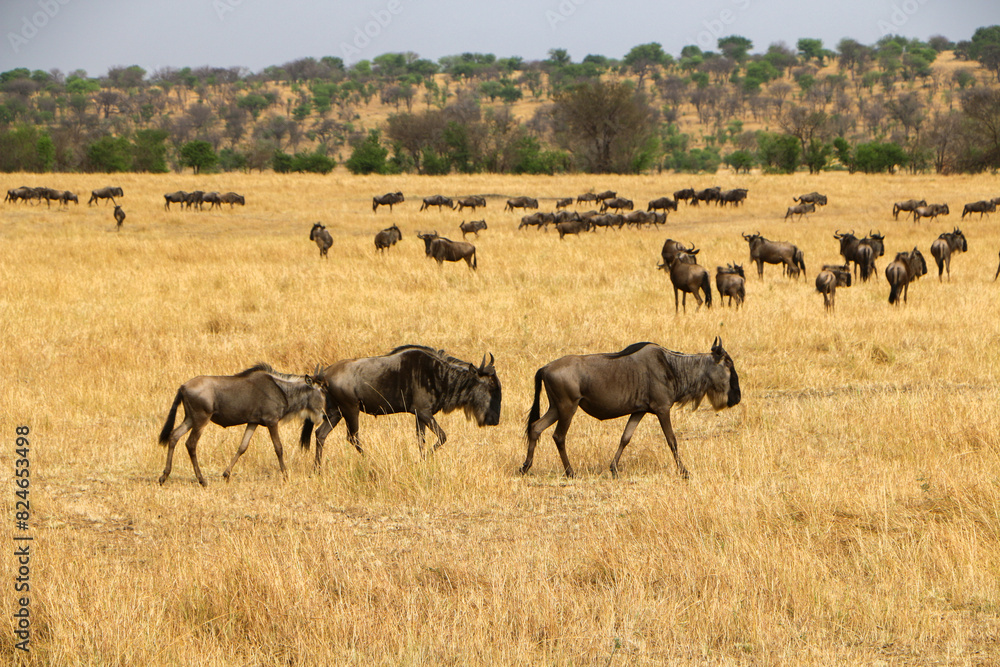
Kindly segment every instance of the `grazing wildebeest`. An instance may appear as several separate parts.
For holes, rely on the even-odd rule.
[[[457,202],[457,208],[460,213],[465,207],[473,208],[472,209],[474,213],[477,207],[486,207],[486,201],[484,197],[478,196],[471,196],[463,199],[459,199]]]
[[[188,193],[184,191],[178,191],[171,193],[164,194],[165,202],[164,206],[165,210],[169,210],[171,203],[183,204],[186,200]]]
[[[914,223],[919,222],[921,217],[928,217],[933,220],[939,215],[946,215],[950,213],[947,203],[943,204],[932,204],[925,206],[920,206],[914,209],[912,213]]]
[[[827,205],[827,196],[814,191],[810,193],[804,194],[796,198],[793,195],[793,201],[800,203],[811,203],[817,205],[823,206]]]
[[[961,230],[956,227],[952,233],[942,233],[932,244],[930,250],[939,270],[939,283],[942,279],[942,274],[946,267],[948,276],[950,282],[950,261],[953,254],[967,251],[967,242],[965,237]]]
[[[222,202],[221,199],[221,193],[213,191],[204,193],[202,197],[202,203],[210,203],[210,212],[213,208],[217,207],[221,209]]]
[[[620,197],[616,197],[603,200],[599,211],[605,212],[609,209],[613,209],[617,212],[624,210],[633,210],[634,204],[632,200]]]
[[[695,192],[695,199],[691,202],[696,204],[700,201],[709,202],[714,201],[718,203],[721,196],[721,186],[715,186]]]
[[[842,265],[824,265],[821,271],[816,278],[816,288],[823,296],[825,309],[829,311],[833,310],[835,306],[835,295],[837,287],[849,287],[852,283],[852,278],[849,264]]]
[[[463,221],[459,226],[465,240],[467,233],[474,233],[477,238],[479,235],[479,231],[487,229],[487,223],[483,219],[478,221]]]
[[[799,204],[788,208],[784,217],[786,219],[794,215],[798,215],[800,219],[804,215],[815,212],[816,208],[815,204],[810,203],[808,204]]]
[[[436,231],[430,234],[424,234],[418,231],[416,236],[425,242],[425,252],[426,256],[434,259],[442,266],[444,261],[455,262],[464,260],[471,269],[477,269],[476,249],[471,243],[455,241],[439,236]]]
[[[783,273],[787,271],[790,276],[798,277],[800,272],[805,272],[804,255],[795,245],[785,242],[775,242],[762,237],[759,232],[752,235],[743,234],[744,239],[748,242],[750,253],[750,260],[757,264],[759,278],[763,278],[763,263],[776,264],[783,264]]]
[[[573,198],[572,197],[568,198],[557,198],[555,205],[556,210],[566,208],[573,204]]]
[[[525,196],[522,196],[510,199],[507,199],[504,211],[509,211],[513,212],[515,208],[528,209],[528,208],[535,209],[539,208],[537,199]]]
[[[375,235],[374,244],[377,251],[383,251],[398,242],[402,240],[402,233],[396,225],[393,225],[380,231]]]
[[[705,294],[704,303],[710,308],[712,303],[712,295],[708,271],[703,267],[696,264],[692,255],[681,252],[675,255],[668,266],[661,265],[657,267],[668,271],[673,288],[675,299],[675,314],[682,306],[686,314],[686,293],[692,293],[697,302],[696,312],[704,302],[698,292],[700,290]],[[679,291],[682,295],[679,305]]]
[[[605,200],[612,199],[617,197],[617,192],[609,190],[603,192],[595,194],[595,201],[600,202],[604,202]]]
[[[122,188],[118,187],[109,186],[107,187],[98,189],[92,191],[92,195],[88,203],[88,206],[100,199],[111,199],[115,196],[121,197],[124,196]]]
[[[721,192],[717,203],[721,206],[728,203],[734,205],[732,206],[737,207],[744,202],[748,194],[748,189],[744,188],[736,188]]]
[[[391,213],[393,205],[405,201],[403,194],[399,191],[392,193],[388,193],[380,197],[373,197],[373,212],[377,212],[378,205],[389,206]]]
[[[593,222],[589,219],[584,219],[580,220],[574,220],[556,223],[555,226],[559,234],[560,240],[563,240],[565,235],[571,234],[576,236],[581,232],[593,230]]]
[[[333,240],[331,235],[322,223],[316,221],[311,229],[309,239],[315,242],[319,249],[321,258],[327,258],[328,250],[332,246]]]
[[[725,268],[717,266],[716,282],[721,304],[724,298],[729,297],[728,305],[732,305],[733,300],[735,297],[737,309],[745,300],[745,275],[741,265],[733,264],[728,264]]]
[[[993,200],[984,200],[965,204],[961,217],[963,220],[966,214],[979,213],[981,220],[984,214],[992,213],[996,211],[996,205]]]
[[[179,439],[190,430],[186,445],[196,477],[202,486],[207,486],[197,461],[196,447],[203,429],[209,421],[224,427],[247,424],[238,450],[222,476],[228,480],[233,466],[246,450],[257,425],[267,426],[278,459],[281,473],[287,476],[277,423],[290,416],[303,416],[311,431],[313,422],[319,423],[323,417],[326,400],[324,380],[318,376],[303,376],[280,373],[265,364],[258,364],[232,376],[198,376],[185,383],[179,388],[159,437],[160,444],[168,447],[166,465],[158,483],[162,485],[170,475],[174,450]],[[178,405],[184,402],[185,420],[174,430]]]
[[[204,191],[195,191],[187,193],[185,197],[185,209],[189,209],[195,206],[200,210],[202,209],[202,203],[204,194]]]
[[[126,215],[122,208],[114,202],[114,207],[113,216],[116,222],[116,231],[120,231],[121,228],[126,217]]]
[[[927,273],[927,265],[920,251],[915,246],[912,251],[897,253],[895,259],[885,268],[885,276],[890,285],[889,304],[898,304],[901,289],[903,296],[903,301],[907,301],[908,286],[911,281]]]
[[[440,212],[443,206],[447,206],[451,209],[456,208],[451,198],[440,195],[432,195],[434,196],[427,197],[422,200],[422,204],[419,210],[420,212],[432,206],[437,206]]]
[[[664,211],[671,210],[678,211],[678,202],[674,199],[665,196],[649,201],[647,211],[651,211],[660,210]]]
[[[348,441],[362,452],[358,436],[360,412],[376,416],[401,413],[412,413],[416,419],[416,429],[421,455],[425,456],[425,430],[428,426],[437,439],[432,452],[446,443],[446,434],[433,416],[439,412],[447,413],[460,409],[480,427],[499,425],[502,396],[501,384],[495,370],[493,354],[487,364],[485,356],[479,367],[448,355],[443,351],[415,345],[399,346],[385,356],[343,360],[324,369],[321,374],[326,386],[326,417],[316,432],[316,467],[320,466],[325,439],[343,417],[346,424]],[[302,441],[305,447],[309,437],[303,429]]]
[[[715,411],[736,405],[742,400],[738,376],[731,358],[717,336],[709,354],[681,354],[649,342],[635,343],[616,353],[563,356],[536,371],[534,382],[534,398],[526,423],[527,455],[521,469],[523,475],[532,467],[534,451],[541,433],[555,422],[557,426],[553,437],[567,477],[575,476],[565,446],[566,435],[578,407],[591,416],[603,421],[629,415],[618,449],[610,465],[611,474],[617,479],[620,457],[644,415],[650,413],[657,417],[680,474],[686,479],[690,476],[679,456],[677,442],[670,420],[670,411],[673,405],[693,404],[696,409],[706,395]],[[540,417],[540,395],[543,385],[549,402],[548,410]]]
[[[919,200],[912,199],[894,203],[893,212],[894,219],[898,220],[898,216],[899,212],[908,212],[912,213],[916,208],[927,205],[926,200]]]
[[[592,193],[583,193],[585,194],[578,195],[576,199],[576,203],[592,202],[596,202],[597,198],[596,194]]]
[[[245,207],[245,198],[244,196],[234,192],[228,192],[220,195],[220,203],[229,203],[231,210],[236,203]]]
[[[676,191],[673,194],[674,199],[678,201],[683,200],[687,200],[690,205],[697,205],[697,199],[695,191],[692,187]]]
[[[682,253],[689,255],[693,260],[700,250],[696,248],[692,242],[689,248],[685,248],[681,242],[668,238],[665,242],[661,250],[662,264],[657,267],[667,271],[675,256]]]

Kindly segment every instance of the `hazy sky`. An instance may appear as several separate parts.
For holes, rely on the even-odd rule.
[[[754,52],[764,52],[771,42],[783,41],[793,47],[800,37],[820,38],[831,50],[843,36],[870,45],[889,32],[924,39],[939,33],[955,41],[969,38],[977,27],[1000,23],[1000,4],[993,0],[709,0],[702,2],[619,0],[507,0],[487,3],[468,0],[361,0],[356,2],[305,0],[0,0],[0,71],[18,67],[69,72],[82,67],[91,76],[102,76],[111,66],[139,65],[150,72],[162,67],[244,66],[254,71],[302,57],[340,56],[349,63],[386,53],[412,51],[429,60],[464,52],[493,53],[499,57],[518,55],[527,60],[544,59],[551,48],[566,48],[575,62],[592,53],[620,59],[634,45],[656,41],[675,57],[687,43],[715,50],[717,37],[736,34],[752,39]]]

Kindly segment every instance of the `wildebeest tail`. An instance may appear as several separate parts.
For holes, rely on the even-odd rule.
[[[712,292],[710,283],[710,279],[707,270],[703,275],[702,282],[701,286],[705,294],[705,301],[707,307],[711,307],[712,303]]]
[[[796,249],[794,256],[794,262],[799,268],[804,275],[806,272],[806,267],[804,263],[804,255],[801,249]]]
[[[889,303],[894,304],[898,301],[899,293],[899,286],[894,283],[891,286],[889,297]]]
[[[376,198],[374,196],[373,199],[373,212],[376,212],[377,210],[378,203]]]
[[[477,269],[477,262],[476,251],[477,250],[473,249],[472,260],[472,267],[473,269]]]
[[[159,443],[162,445],[166,445],[174,428],[177,410],[178,406],[182,400],[182,394],[180,388],[176,395],[162,430],[159,437]]]
[[[313,422],[310,418],[306,418],[303,423],[300,439],[300,447],[303,449],[309,449],[313,427]]]
[[[530,426],[540,418],[540,394],[541,390],[543,369],[539,369],[535,374],[534,387],[534,399],[528,415],[525,432],[527,436],[530,431]]]
[[[860,264],[860,274],[862,281],[866,281],[870,279],[872,265],[869,261],[865,261]]]

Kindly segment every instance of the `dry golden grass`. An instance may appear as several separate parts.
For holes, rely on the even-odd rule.
[[[889,307],[884,279],[839,291],[836,314],[827,315],[812,283],[821,263],[838,260],[835,229],[885,232],[888,253],[921,247],[957,224],[963,202],[997,195],[995,177],[732,176],[396,177],[226,175],[198,177],[49,175],[8,178],[7,186],[42,184],[84,192],[114,182],[125,188],[126,225],[116,234],[109,207],[0,207],[0,321],[3,327],[4,543],[13,545],[13,427],[31,426],[33,662],[53,665],[242,664],[928,664],[985,665],[1000,662],[1000,393],[997,218],[964,222],[970,250],[953,261],[951,283],[930,274],[913,285],[908,306]],[[362,417],[365,457],[348,448],[341,425],[329,440],[321,476],[296,445],[297,422],[282,427],[290,478],[283,482],[266,434],[258,433],[228,484],[220,478],[243,430],[208,427],[198,449],[210,487],[199,488],[182,446],[167,484],[156,485],[166,454],[155,442],[177,386],[196,374],[232,374],[260,360],[294,373],[343,358],[381,354],[402,343],[424,343],[473,361],[492,351],[505,393],[501,426],[479,430],[457,413],[440,417],[449,443],[426,462],[419,458],[410,416]],[[622,477],[612,481],[607,469],[625,421],[599,422],[579,414],[567,442],[578,478],[567,482],[547,431],[528,477],[518,475],[533,372],[563,354],[612,351],[644,339],[684,352],[704,352],[720,334],[740,373],[744,401],[730,411],[678,411],[673,418],[691,481],[680,480],[654,418],[644,421],[622,459]],[[600,232],[560,241],[554,232],[516,231],[517,215],[501,213],[503,199],[489,198],[477,272],[427,260],[414,232],[428,228],[456,238],[459,213],[417,212],[420,196],[438,193],[568,196],[608,186],[641,203],[684,186],[749,186],[749,202],[738,210],[682,207],[663,229]],[[674,313],[669,279],[654,267],[665,237],[698,243],[703,265],[743,262],[748,274],[747,306]],[[796,283],[769,265],[761,281],[749,265],[741,232],[757,231],[802,246],[809,272]],[[195,188],[243,191],[247,208],[220,212],[162,211],[162,192]],[[914,196],[950,203],[952,215],[934,222],[892,221],[891,201]],[[781,220],[793,194],[826,191],[831,204],[800,223]],[[0,558],[5,581],[2,656],[12,659],[13,560]],[[336,239],[326,262],[306,236],[313,221],[325,221]],[[405,239],[382,258],[374,253],[373,234],[395,221]],[[409,197],[394,213],[370,211],[370,196],[400,189]]]

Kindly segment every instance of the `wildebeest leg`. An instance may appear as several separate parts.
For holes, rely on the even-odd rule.
[[[669,408],[665,411],[657,414],[658,419],[668,444],[672,452],[679,472],[684,479],[689,478],[689,473],[679,457],[677,441],[671,425],[669,413]]]
[[[231,462],[222,475],[224,479],[229,480],[231,471],[233,467],[240,457],[244,454],[248,447],[249,443],[258,424],[247,424],[241,443]]]
[[[180,438],[192,427],[193,421],[190,417],[186,416],[185,420],[172,432],[169,441],[165,468],[159,480],[161,486],[168,478],[172,468],[172,460],[175,447]]]
[[[359,412],[357,408],[349,405],[349,409],[340,411],[343,417],[347,428],[348,441],[360,452],[362,451],[359,442],[358,431],[359,433]]]
[[[316,451],[315,466],[318,470],[321,465],[322,454],[325,440],[329,434],[337,425],[341,420],[341,414],[339,410],[331,410],[328,405],[327,415],[316,430]],[[361,452],[361,448],[355,443],[357,450]]]
[[[203,487],[207,487],[207,482],[201,472],[200,467],[197,461],[196,452],[196,447],[202,431],[204,427],[204,423],[193,427],[191,433],[186,442],[186,446],[191,460],[194,471],[199,482]]]
[[[679,310],[679,303],[678,290],[675,286],[674,290],[675,302],[675,315]]]
[[[565,438],[572,421],[573,416],[575,412],[576,404],[572,409],[567,411],[565,415],[560,415],[553,437],[554,441],[563,464],[566,476],[570,478],[574,477],[574,472],[569,461],[565,445]]]
[[[288,477],[286,468],[283,459],[283,448],[280,439],[279,431],[277,422],[267,425],[279,464],[280,470],[286,481]]]
[[[643,412],[637,412],[630,415],[621,439],[619,447],[610,465],[610,468],[613,478],[618,478],[618,463],[621,455],[628,444],[636,428],[643,417],[647,413]]]
[[[696,312],[699,310],[703,303],[703,300],[696,288],[696,290],[692,293],[697,302]]]
[[[522,474],[527,473],[532,465],[535,448],[542,432],[558,420],[558,411],[551,404],[549,409],[544,415],[529,426],[527,453],[525,461],[521,469]]]
[[[437,442],[433,445],[432,451],[435,451],[445,444],[447,436],[432,414],[428,423],[431,430],[437,438]]]

